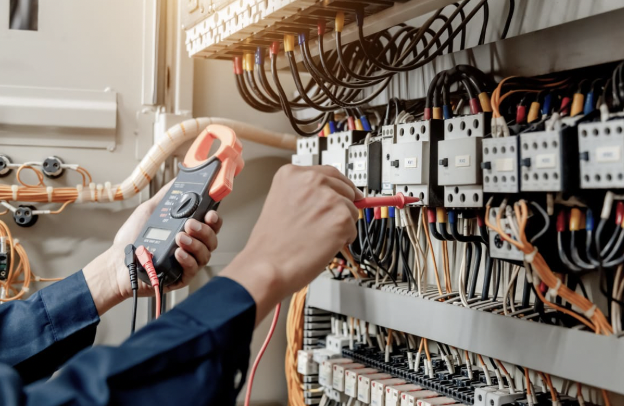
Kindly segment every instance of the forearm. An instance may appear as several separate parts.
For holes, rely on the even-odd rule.
[[[119,286],[115,278],[116,272],[113,271],[123,265],[123,257],[116,252],[116,248],[114,245],[83,268],[84,277],[99,315],[101,316],[113,307],[122,302],[125,298],[120,291]]]
[[[247,247],[222,271],[220,272],[219,276],[226,277],[233,280],[238,283],[246,289],[254,300],[256,304],[256,326],[271,312],[276,305],[282,301],[284,297],[288,294],[283,283],[279,279],[279,272],[269,263],[258,260],[258,256],[253,254],[253,250]]]

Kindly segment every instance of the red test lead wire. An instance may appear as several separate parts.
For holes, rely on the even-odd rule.
[[[140,263],[146,271],[150,280],[150,284],[151,284],[155,292],[156,304],[156,318],[160,317],[161,307],[161,301],[159,285],[160,284],[159,279],[152,261],[152,254],[143,246],[139,246],[136,250],[136,256]]]
[[[247,385],[247,388],[245,397],[244,406],[249,406],[250,404],[251,394],[256,371],[259,364],[270,342],[274,332],[276,328],[279,317],[281,306],[279,302],[275,309],[273,320],[266,338],[256,358],[252,367]]]
[[[378,207],[389,207],[393,206],[402,209],[406,204],[415,203],[420,201],[420,199],[416,197],[406,197],[401,193],[396,194],[398,195],[392,196],[388,196],[372,197],[364,198],[360,200],[354,201],[355,206],[359,209]]]

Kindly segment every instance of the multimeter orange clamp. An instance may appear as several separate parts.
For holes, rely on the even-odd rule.
[[[183,231],[186,221],[191,218],[202,221],[208,211],[217,209],[220,201],[232,191],[234,177],[238,175],[245,165],[242,156],[242,146],[232,129],[221,125],[210,125],[199,135],[188,151],[177,177],[147,222],[134,244],[135,247],[143,246],[152,256],[153,265],[161,280],[161,284],[168,285],[175,283],[182,276],[182,268],[173,255],[177,247],[175,237],[178,232]],[[138,277],[146,283],[151,282],[144,268],[139,266]],[[220,140],[220,145],[216,153],[211,157],[207,157],[215,140]]]

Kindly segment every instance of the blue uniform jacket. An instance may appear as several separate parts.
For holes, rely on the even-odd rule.
[[[25,405],[49,406],[56,405],[216,405],[233,405],[245,379],[250,354],[249,349],[255,322],[256,305],[253,299],[242,286],[228,278],[215,278],[193,295],[157,320],[150,323],[118,347],[92,346],[99,317],[81,271],[32,295],[28,300],[11,302],[0,305],[0,406]],[[46,379],[57,370],[54,378]]]

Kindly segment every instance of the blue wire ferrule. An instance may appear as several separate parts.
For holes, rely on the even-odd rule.
[[[369,223],[372,221],[374,214],[374,212],[372,208],[366,208],[365,211],[366,222]]]
[[[586,96],[584,107],[584,111],[583,114],[586,115],[591,113],[594,109],[594,92],[590,91]]]
[[[585,227],[587,231],[593,231],[594,227],[594,221],[593,214],[590,208],[586,212],[586,225]]]
[[[365,131],[371,131],[371,127],[366,115],[361,115],[360,118],[361,123],[364,130]]]
[[[298,37],[299,45],[302,45],[306,42],[307,38],[307,34],[305,33],[300,33]]]
[[[550,93],[545,96],[544,101],[542,107],[542,115],[549,115],[550,113],[552,101],[552,96]]]
[[[335,121],[331,120],[329,122],[330,134],[332,134],[336,132],[336,125]]]
[[[261,47],[257,47],[257,49],[255,55],[255,61],[256,65],[262,65],[264,64],[265,54],[264,49]]]
[[[448,213],[448,222],[452,224],[456,223],[457,215],[455,211],[453,210],[449,210]]]
[[[395,218],[395,208],[394,206],[390,206],[389,209],[389,217],[391,218]]]
[[[450,105],[443,105],[443,118],[445,119],[449,119],[453,117],[453,113]]]

